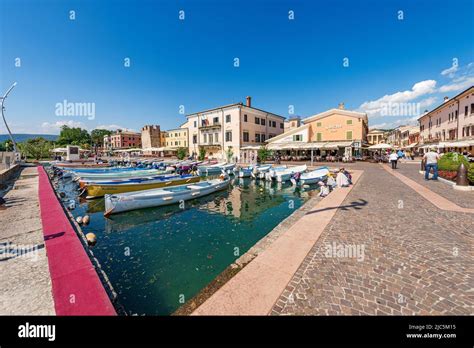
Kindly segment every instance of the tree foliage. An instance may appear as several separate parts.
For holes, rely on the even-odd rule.
[[[112,131],[104,129],[95,129],[91,131],[91,139],[93,144],[97,146],[102,146],[104,136],[113,134],[112,133]]]
[[[206,150],[203,146],[199,146],[199,152],[198,159],[201,161],[205,159],[206,151]]]
[[[265,162],[270,155],[271,155],[271,151],[266,148],[266,147],[262,145],[259,149],[257,155],[261,162]]]
[[[177,158],[180,160],[184,159],[186,157],[187,153],[187,148],[181,147],[177,149]]]
[[[30,139],[25,142],[18,144],[20,151],[23,155],[29,158],[33,158],[37,160],[50,157],[50,151],[53,147],[52,142],[45,139],[41,137]]]
[[[56,144],[61,146],[70,145],[82,146],[85,144],[90,144],[91,138],[87,130],[77,127],[70,127],[64,124],[62,127]]]

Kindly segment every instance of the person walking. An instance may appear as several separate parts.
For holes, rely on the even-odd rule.
[[[389,156],[389,160],[391,163],[392,169],[397,169],[397,165],[398,159],[399,158],[396,152],[394,151],[393,150]]]
[[[431,148],[430,147],[429,152],[428,152],[422,157],[425,161],[425,180],[429,180],[429,175],[432,168],[433,170],[433,180],[438,180],[438,161],[440,157],[438,153],[436,152]]]

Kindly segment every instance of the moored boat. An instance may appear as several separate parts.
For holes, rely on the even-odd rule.
[[[298,173],[302,173],[306,171],[308,166],[304,165],[299,165],[301,166],[288,167],[287,169],[280,171],[276,172],[276,178],[277,182],[284,182],[290,180],[293,174]]]
[[[265,177],[265,173],[269,171],[272,167],[271,163],[266,165],[261,165],[254,168],[251,173],[251,176],[256,179],[264,178]]]
[[[265,180],[270,181],[276,179],[276,173],[287,169],[287,167],[286,165],[282,165],[284,166],[273,167],[268,170],[264,175]]]
[[[221,177],[221,178],[185,185],[181,185],[168,188],[163,188],[134,192],[118,194],[107,194],[105,197],[105,211],[104,216],[108,216],[112,214],[138,209],[168,205],[201,197],[225,189],[230,183],[229,177]]]
[[[151,176],[158,175],[169,174],[173,171],[168,170],[144,169],[146,170],[128,171],[121,172],[101,173],[94,173],[76,174],[76,178],[77,177],[81,180],[87,181],[94,180],[108,180],[130,178],[134,178]]]
[[[186,184],[195,183],[200,181],[200,177],[189,175],[174,175],[172,176],[165,176],[157,179],[144,182],[139,182],[120,184],[98,184],[86,185],[85,187],[87,194],[86,198],[90,199],[91,198],[101,197],[107,194],[112,194],[136,191],[141,191],[150,189],[167,187]]]
[[[301,174],[300,178],[299,179],[299,184],[301,185],[310,184],[314,184],[325,179],[329,173],[329,169],[326,167],[321,167],[306,173]],[[296,185],[296,181],[293,180],[295,179],[291,179],[292,183]]]
[[[251,177],[252,172],[254,168],[254,166],[250,166],[246,167],[242,167],[239,169],[238,176],[240,178],[246,178]]]

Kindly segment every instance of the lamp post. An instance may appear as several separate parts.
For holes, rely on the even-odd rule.
[[[17,152],[17,147],[9,127],[6,121],[4,112],[5,108],[4,104],[7,97],[11,91],[17,84],[17,82],[14,82],[13,84],[7,91],[1,99],[1,109],[3,120],[5,124],[7,130],[9,134],[11,140],[13,144],[15,155]]]

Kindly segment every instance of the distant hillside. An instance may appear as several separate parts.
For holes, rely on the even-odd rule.
[[[35,138],[38,137],[42,137],[48,140],[54,141],[58,139],[58,135],[45,134],[13,134],[14,140],[17,142],[23,142],[29,139]],[[4,141],[9,139],[9,135],[7,134],[0,134],[0,142],[4,142]]]

